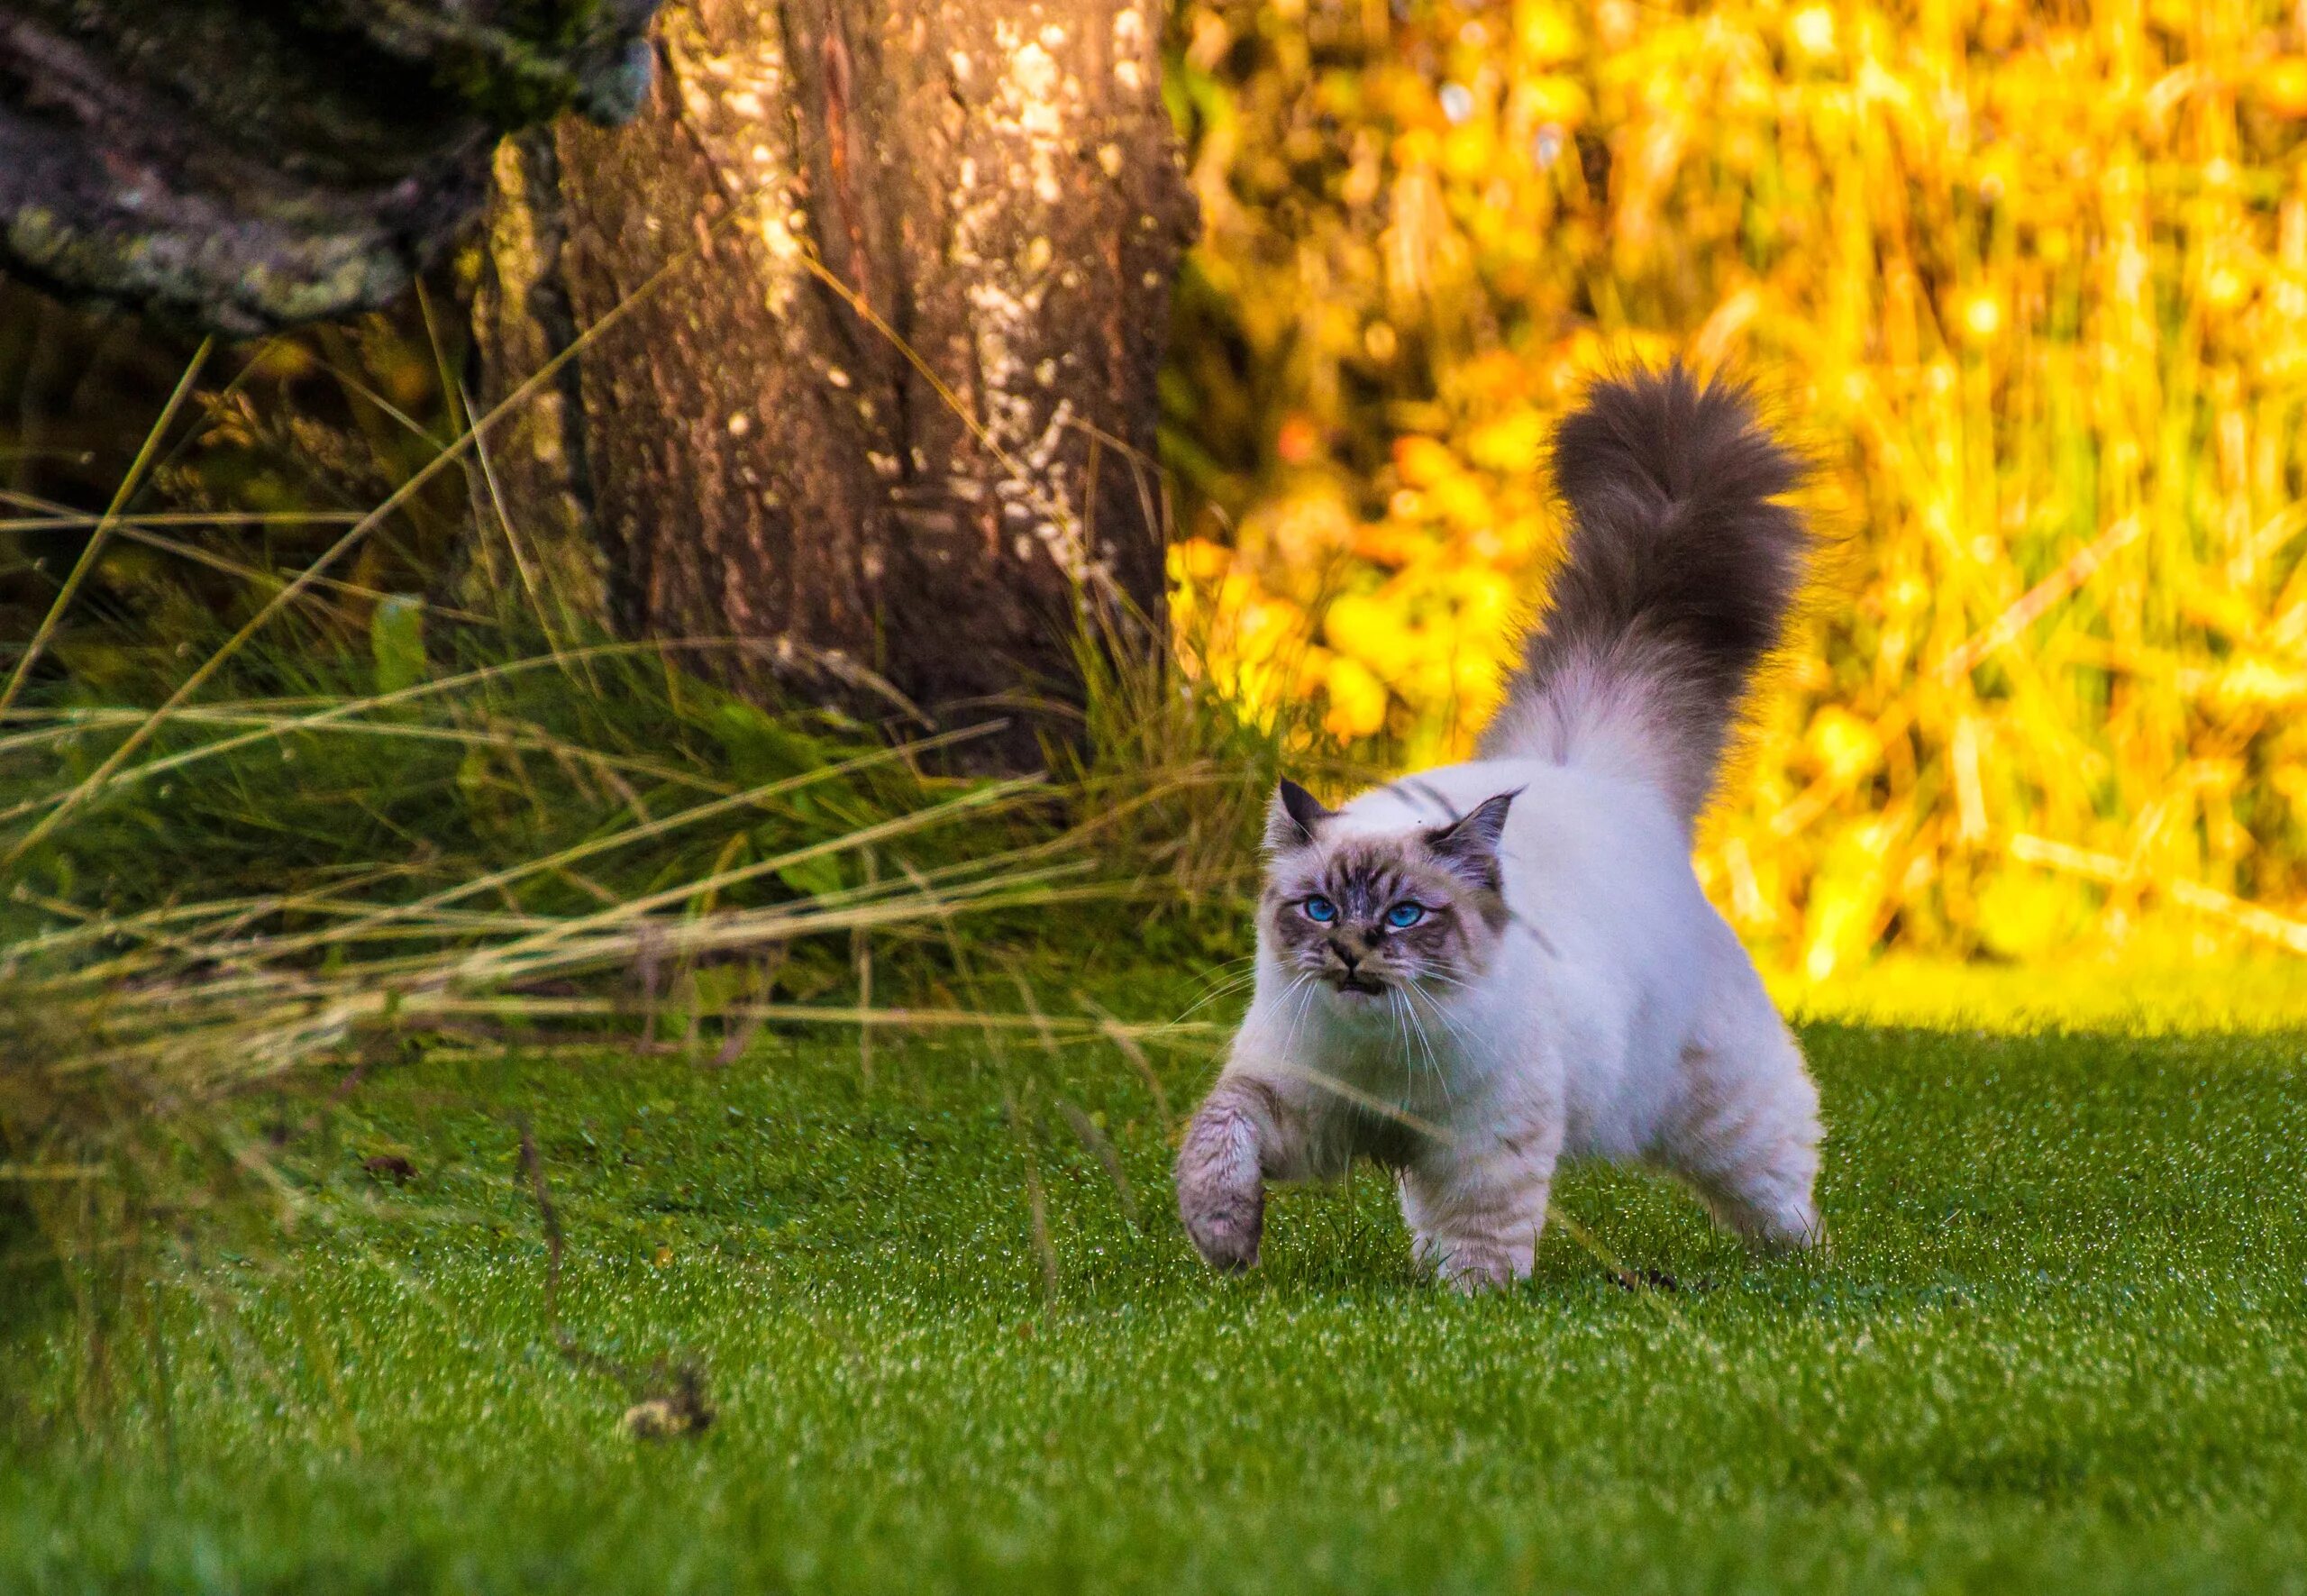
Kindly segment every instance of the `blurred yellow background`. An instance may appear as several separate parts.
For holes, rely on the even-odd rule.
[[[1810,504],[1836,547],[1740,772],[1709,824],[1701,866],[1717,902],[1780,965],[1819,980],[1890,944],[1922,953],[2022,959],[2131,949],[2150,938],[2307,946],[2307,11],[2269,4],[1733,3],[1694,11],[1628,3],[1197,0],[1184,10],[1168,87],[1187,136],[1205,232],[1181,293],[1181,337],[1166,389],[1172,460],[1186,487],[1173,561],[1178,628],[1193,668],[1267,710],[1305,706],[1335,738],[1394,765],[1462,754],[1489,707],[1559,536],[1543,467],[1551,423],[1598,368],[1673,356],[1749,378],[1819,468]]]

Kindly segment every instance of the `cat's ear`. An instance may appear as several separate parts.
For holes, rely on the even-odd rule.
[[[1275,856],[1311,844],[1320,825],[1333,816],[1334,812],[1322,806],[1306,789],[1283,777],[1269,804],[1264,841],[1266,852]]]
[[[1498,853],[1510,805],[1522,789],[1518,789],[1492,797],[1459,819],[1427,831],[1424,841],[1429,853],[1475,885],[1496,891],[1501,880]]]

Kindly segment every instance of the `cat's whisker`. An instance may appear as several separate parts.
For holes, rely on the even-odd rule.
[[[1257,972],[1254,965],[1248,968],[1211,972],[1205,980],[1202,989],[1203,993],[1228,989],[1255,980]]]
[[[1292,994],[1299,994],[1299,999],[1283,1047],[1284,1056],[1294,1056],[1295,1046],[1299,1032],[1314,999],[1314,973],[1309,971],[1300,973],[1284,991],[1282,998],[1285,1003]]]
[[[1238,986],[1245,982],[1254,982],[1256,978],[1256,965],[1253,962],[1245,966],[1229,965],[1206,973],[1200,987],[1201,995]]]
[[[1217,962],[1207,967],[1202,973],[1205,980],[1213,980],[1227,978],[1255,968],[1257,955],[1254,953]]]
[[[1450,1015],[1445,1006],[1431,993],[1425,991],[1418,980],[1412,980],[1407,983],[1408,990],[1425,1001],[1434,1015],[1460,1042],[1471,1053],[1476,1045],[1473,1038],[1460,1023]]]
[[[1434,999],[1419,992],[1415,981],[1406,983],[1404,990],[1410,999],[1409,1012],[1429,1065],[1446,1102],[1454,1102],[1454,1098],[1450,1089],[1449,1074],[1438,1057],[1432,1040],[1417,1011],[1418,999],[1423,995],[1430,1006]]]
[[[1406,981],[1389,991],[1389,1006],[1395,1016],[1401,1042],[1403,1065],[1411,1075],[1419,1072],[1422,1064],[1425,1072],[1432,1075],[1445,1101],[1451,1100],[1447,1074],[1416,1010],[1414,985]]]
[[[1470,1053],[1478,1050],[1474,1036],[1464,1021],[1451,1013],[1448,1004],[1442,999],[1418,986],[1418,993],[1433,1014]]]
[[[1181,1022],[1209,1005],[1254,987],[1257,979],[1255,970],[1234,977],[1207,990],[1177,1017]]]
[[[1389,1008],[1395,1019],[1400,1041],[1402,1064],[1406,1073],[1414,1075],[1419,1068],[1419,1057],[1411,1045],[1410,1018],[1408,1003],[1401,990],[1398,987],[1390,990],[1388,995]]]
[[[1254,983],[1254,977],[1228,983],[1223,987],[1213,989],[1196,999],[1181,1014],[1181,1018],[1196,1013],[1211,1004],[1251,989]]]

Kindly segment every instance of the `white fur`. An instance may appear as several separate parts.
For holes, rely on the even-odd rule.
[[[1812,1197],[1820,1135],[1817,1094],[1796,1046],[1731,930],[1703,898],[1689,861],[1687,827],[1655,780],[1640,780],[1621,758],[1575,765],[1505,757],[1438,769],[1360,796],[1324,824],[1319,845],[1369,834],[1409,834],[1517,788],[1499,853],[1510,920],[1482,969],[1462,986],[1373,1000],[1291,973],[1261,929],[1255,997],[1179,1161],[1180,1210],[1203,1254],[1225,1268],[1256,1261],[1264,1180],[1335,1179],[1357,1154],[1374,1153],[1395,1164],[1418,1254],[1464,1289],[1527,1275],[1559,1158],[1586,1156],[1654,1163],[1686,1179],[1723,1223],[1759,1245],[1800,1247],[1823,1236]]]

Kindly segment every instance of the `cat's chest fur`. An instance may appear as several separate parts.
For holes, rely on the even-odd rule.
[[[1333,1088],[1322,1099],[1336,1116],[1356,1122],[1398,1110],[1418,1124],[1439,1126],[1485,1112],[1509,1062],[1500,1008],[1536,1010],[1545,1000],[1534,972],[1524,971],[1516,999],[1502,1005],[1486,985],[1492,973],[1510,980],[1507,971],[1484,971],[1445,1001],[1401,990],[1345,1009],[1331,994],[1296,988],[1277,971],[1268,979],[1268,990],[1280,993],[1265,1044],[1293,1066],[1316,1072]]]

